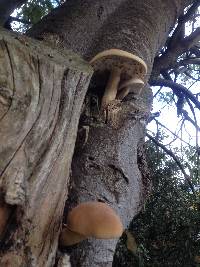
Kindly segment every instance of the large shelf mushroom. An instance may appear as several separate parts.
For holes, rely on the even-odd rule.
[[[110,239],[117,238],[121,236],[123,231],[123,226],[119,217],[113,209],[106,204],[101,202],[86,202],[80,204],[71,210],[68,215],[67,220],[67,224],[63,228],[61,232],[60,239],[60,244],[63,246],[70,246],[80,242],[81,241],[90,237],[101,239]]]
[[[93,67],[94,71],[102,72],[107,70],[110,71],[110,76],[107,84],[105,90],[101,103],[101,110],[107,107],[109,103],[117,98],[121,100],[131,91],[138,95],[141,91],[141,90],[144,85],[145,76],[147,72],[147,65],[142,59],[135,55],[125,51],[117,49],[110,49],[97,54],[90,62]]]

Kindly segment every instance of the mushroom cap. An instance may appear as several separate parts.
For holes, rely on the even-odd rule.
[[[67,223],[67,228],[72,231],[84,236],[89,237],[93,237],[101,239],[107,239],[116,238],[121,236],[123,231],[123,226],[119,217],[113,209],[106,204],[101,202],[86,202],[80,204],[71,210],[72,211],[68,214]]]
[[[147,66],[145,62],[139,57],[135,55],[125,51],[117,49],[109,49],[111,50],[106,50],[97,54],[90,62],[90,63],[93,67],[95,71],[102,71],[111,70],[114,66],[120,68],[122,71],[121,76],[123,80],[131,79],[133,76],[137,76],[143,80],[147,72]]]
[[[119,86],[119,90],[124,89],[122,88],[130,86],[128,87],[132,88],[130,87],[136,84],[138,86],[139,86],[143,87],[144,85],[144,83],[141,79],[137,78],[133,78],[124,82]]]

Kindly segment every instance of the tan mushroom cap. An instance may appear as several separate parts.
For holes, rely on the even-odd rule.
[[[67,228],[71,231],[79,234],[86,237],[93,237],[101,239],[108,239],[120,237],[123,231],[123,226],[119,217],[113,209],[106,204],[101,202],[86,202],[80,204],[76,207],[72,209],[68,215],[67,222]]]
[[[133,76],[137,76],[143,80],[147,72],[147,66],[145,62],[139,57],[135,55],[125,51],[117,49],[111,49],[98,53],[90,62],[96,72],[98,70],[101,71],[110,70],[114,67],[116,67],[122,70],[122,75],[121,73],[122,78],[126,80],[132,78]]]

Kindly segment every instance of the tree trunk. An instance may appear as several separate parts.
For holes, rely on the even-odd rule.
[[[4,253],[1,262],[6,263],[11,255],[15,266],[52,266],[55,255],[64,199],[67,195],[67,182],[76,133],[77,125],[81,107],[91,73],[88,67],[73,58],[72,65],[55,56],[53,50],[45,54],[48,62],[20,50],[21,57],[16,51],[16,57],[12,56],[15,50],[3,49],[4,57],[0,58],[4,62],[12,60],[13,64],[5,64],[1,66],[8,66],[4,75],[8,81],[5,88],[14,88],[14,92],[19,90],[19,97],[21,105],[16,105],[20,111],[11,113],[12,109],[3,107],[5,125],[0,128],[3,132],[0,136],[4,136],[8,132],[7,143],[1,138],[3,148],[2,161],[2,197],[8,205],[17,205],[14,215],[10,220],[18,223],[17,229],[9,230],[5,237],[8,248]],[[151,108],[152,96],[151,91],[147,85],[140,96],[136,100],[129,95],[123,102],[117,102],[112,109],[111,115],[105,122],[98,110],[99,97],[104,91],[99,78],[94,76],[86,97],[79,127],[79,133],[72,165],[72,171],[70,183],[70,192],[66,207],[66,211],[77,204],[84,201],[93,200],[106,202],[114,208],[121,217],[125,228],[138,212],[143,204],[149,188],[148,172],[146,166],[143,148],[146,122]],[[147,0],[143,1],[131,0],[68,0],[64,5],[55,10],[29,31],[30,36],[45,40],[54,48],[61,50],[66,48],[74,50],[86,59],[90,59],[102,50],[113,48],[119,48],[135,54],[143,59],[147,63],[148,69],[147,81],[151,71],[154,58],[164,43],[178,16],[190,0]],[[112,266],[112,259],[116,244],[116,240],[103,241],[90,239],[70,249],[72,265],[76,267],[83,266],[93,266],[108,267]],[[59,262],[59,267],[64,266],[64,260]],[[22,68],[14,72],[19,64]],[[24,116],[23,108],[27,111]],[[26,65],[29,71],[24,70]],[[7,103],[3,96],[2,101]],[[11,76],[6,75],[10,72]]]
[[[0,178],[1,196],[0,219],[2,247],[0,262],[0,266],[19,267],[26,266],[52,266],[55,260],[59,231],[61,224],[64,205],[68,191],[67,187],[71,162],[81,108],[92,72],[91,68],[77,56],[64,50],[59,52],[22,36],[15,36],[1,30],[0,35],[0,165]]]
[[[97,89],[102,90],[97,76],[94,81],[95,86],[90,86],[85,103],[87,109],[82,115],[79,127],[79,136],[72,164],[71,188],[66,207],[66,212],[79,203],[91,200],[106,202],[114,208],[120,216],[126,228],[133,217],[137,214],[145,200],[150,185],[143,148],[145,132],[146,120],[151,110],[151,92],[147,85],[137,100],[129,98],[115,106],[113,112],[114,116],[105,123],[98,112],[97,105],[94,116],[91,105],[92,99]],[[187,1],[176,0],[172,1],[161,0],[131,1],[116,1],[112,0],[90,2],[92,1],[70,1],[53,12],[53,17],[47,16],[28,33],[31,35],[52,42],[51,36],[64,46],[72,49],[82,55],[88,60],[101,51],[112,48],[118,48],[135,54],[143,59],[147,63],[148,69],[147,81],[151,71],[154,58],[165,42],[178,16],[183,10]],[[71,254],[72,266],[77,267],[81,266],[104,267],[112,267],[112,260],[117,240],[97,240],[89,239],[67,251]],[[73,3],[81,5],[72,8]],[[68,12],[63,17],[63,11]],[[54,20],[57,16],[60,20]]]
[[[142,93],[143,101],[139,100],[133,104],[132,102],[125,102],[119,105],[116,109],[116,117],[106,125],[89,123],[89,134],[86,144],[76,142],[76,148],[72,163],[72,168],[71,189],[67,205],[68,209],[77,204],[87,201],[97,201],[104,202],[113,207],[122,220],[124,227],[127,227],[134,215],[138,213],[145,199],[150,186],[148,172],[145,165],[139,167],[137,163],[141,160],[139,151],[143,153],[142,147],[144,140],[145,122],[150,112],[151,92],[148,87]],[[72,250],[71,257],[72,266],[85,266],[100,267],[111,266],[117,240],[99,240],[89,239],[79,244],[76,249]],[[85,124],[81,124],[80,128]]]

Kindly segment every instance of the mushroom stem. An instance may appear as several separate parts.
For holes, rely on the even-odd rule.
[[[62,230],[60,236],[60,245],[63,246],[71,246],[80,242],[87,238],[87,237],[81,234],[75,232],[69,229],[70,228],[66,225],[65,225]]]
[[[105,89],[104,95],[103,95],[101,104],[101,108],[102,110],[107,107],[107,106],[110,102],[116,98],[118,87],[120,81],[121,69],[117,68],[113,68],[110,74],[109,80]]]

